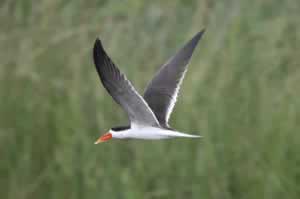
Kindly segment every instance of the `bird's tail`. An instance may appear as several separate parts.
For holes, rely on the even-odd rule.
[[[179,132],[176,131],[176,133],[175,131],[173,135],[176,137],[180,137],[193,138],[199,138],[203,137],[203,136],[192,134],[190,134]]]

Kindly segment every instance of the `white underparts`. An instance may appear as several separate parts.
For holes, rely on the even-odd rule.
[[[117,131],[117,132],[110,130],[110,134],[111,132],[113,138],[124,139],[126,138],[137,139],[155,140],[160,139],[166,139],[179,137],[194,138],[199,138],[202,136],[188,134],[170,130],[159,128],[158,127],[140,126],[133,125],[132,128],[122,131]]]

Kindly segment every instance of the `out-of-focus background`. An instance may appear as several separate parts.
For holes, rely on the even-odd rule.
[[[149,1],[129,0],[125,1],[111,0],[82,1],[78,0],[2,0],[0,5],[0,191],[2,199],[67,198],[77,199],[88,198],[221,198],[255,199],[300,198],[300,4],[299,0],[257,0],[247,1],[187,0]],[[100,37],[110,56],[141,93],[147,83],[162,64],[196,33],[204,27],[206,31],[193,56],[175,110],[171,118],[171,126],[184,132],[201,134],[205,138],[196,140],[182,139],[155,141],[115,140],[98,145],[92,143],[113,125],[127,123],[126,116],[110,97],[101,85],[92,61],[92,48],[96,37]]]

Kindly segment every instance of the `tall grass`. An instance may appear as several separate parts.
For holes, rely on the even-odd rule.
[[[1,157],[0,168],[1,175],[0,188],[1,198],[14,199],[37,198],[206,198],[254,198],[300,198],[300,53],[300,29],[299,22],[300,4],[298,0],[207,1],[149,1],[129,0],[125,2],[98,0],[89,1],[45,0],[36,1],[30,0],[5,0],[0,2],[0,153]],[[205,137],[201,140],[180,139],[164,141],[113,141],[96,146],[92,144],[98,136],[114,125],[126,123],[125,115],[105,91],[100,83],[92,62],[91,50],[96,37],[100,37],[111,57],[141,93],[157,69],[162,64],[193,35],[205,26],[206,32],[194,54],[184,81],[177,105],[171,119],[172,126],[184,132],[199,133]]]

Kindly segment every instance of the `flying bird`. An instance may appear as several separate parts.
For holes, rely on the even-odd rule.
[[[171,128],[168,122],[171,114],[176,102],[180,86],[184,78],[189,61],[196,46],[205,31],[203,30],[199,32],[189,41],[172,57],[163,65],[154,77],[148,84],[146,88],[143,97],[138,93],[131,83],[112,61],[105,51],[100,40],[97,38],[94,45],[93,53],[94,63],[102,84],[111,96],[123,109],[127,114],[131,124],[124,126],[112,127],[108,132],[100,137],[95,143],[96,144],[107,141],[113,138],[124,139],[124,138],[137,139],[146,139],[151,140],[173,138],[179,137],[198,138],[202,136],[183,133]]]

